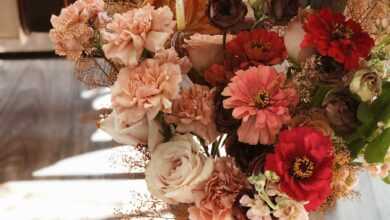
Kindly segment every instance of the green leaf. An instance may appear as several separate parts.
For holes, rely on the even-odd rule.
[[[371,142],[367,145],[365,152],[365,158],[367,162],[372,163],[379,163],[384,162],[384,159],[390,146],[390,128],[386,129],[377,137]]]
[[[382,88],[382,92],[380,96],[372,103],[372,109],[375,113],[379,113],[379,112],[383,111],[383,110],[386,106],[390,104],[390,82],[384,82]]]
[[[314,107],[319,107],[321,106],[324,99],[328,93],[331,89],[331,87],[327,86],[321,86],[320,84],[316,90],[313,96],[311,104]]]
[[[390,184],[390,173],[388,176],[383,179],[383,180],[386,184]]]
[[[373,113],[371,108],[365,103],[361,103],[358,108],[357,112],[357,116],[358,120],[364,124],[369,124],[373,122],[374,122],[375,117],[374,113]]]
[[[354,141],[349,144],[348,145],[348,149],[349,149],[351,153],[351,157],[355,159],[356,157],[357,159],[357,157],[361,151],[365,146],[366,145],[366,141],[363,140],[365,139],[359,139]]]

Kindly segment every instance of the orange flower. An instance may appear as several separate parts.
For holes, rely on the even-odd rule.
[[[207,8],[208,2],[207,0],[186,0],[182,2],[184,2],[185,12],[184,11],[186,25],[183,31],[184,32],[211,34],[215,34],[220,32],[220,30],[211,25],[209,20],[205,12]],[[146,0],[146,2],[159,7],[167,5],[171,8],[172,11],[176,12],[176,0]]]

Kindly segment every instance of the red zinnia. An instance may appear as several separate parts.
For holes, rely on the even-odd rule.
[[[283,39],[275,32],[269,31],[262,29],[258,29],[250,32],[244,31],[239,33],[236,38],[232,40],[227,44],[227,48],[228,52],[234,56],[234,58],[239,59],[243,63],[244,63],[248,66],[261,64],[268,65],[273,65],[281,63],[285,59],[287,58],[287,52],[284,43]]]
[[[301,127],[290,130],[286,130],[280,133],[279,141],[275,149],[275,153],[267,155],[265,165],[265,170],[271,170],[278,174],[280,178],[280,184],[281,190],[294,199],[300,201],[309,201],[305,206],[308,211],[313,211],[321,205],[331,193],[333,150],[333,146],[330,138],[325,136],[320,132],[312,128],[305,127]]]
[[[304,24],[304,28],[306,33],[303,41],[301,45],[303,47],[313,47],[323,56],[328,56],[333,58],[340,63],[344,64],[345,69],[352,70],[359,67],[360,58],[366,58],[374,45],[374,40],[370,37],[368,33],[363,31],[360,25],[356,22],[350,19],[346,20],[345,16],[340,13],[335,13],[328,9],[321,9],[323,10],[309,16]]]

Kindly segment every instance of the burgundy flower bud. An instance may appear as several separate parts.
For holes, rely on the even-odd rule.
[[[347,73],[343,65],[334,60],[333,58],[324,56],[317,56],[316,59],[316,69],[317,69],[319,73],[319,77],[320,81],[327,83],[336,84],[341,82],[342,81],[347,80],[343,78],[345,78]]]
[[[247,7],[242,0],[209,0],[209,3],[207,13],[211,23],[215,26],[221,29],[227,29],[237,24],[242,21],[245,17],[247,13]]]
[[[298,9],[301,5],[302,6],[299,0],[272,0],[271,3],[272,7],[271,15],[278,20],[284,20],[289,21],[290,19],[298,14]]]
[[[252,175],[253,173],[257,174],[263,171],[263,168],[266,154],[270,153],[272,151],[272,147],[265,145],[257,145],[255,146],[243,143],[238,141],[237,135],[231,135],[226,142],[226,151],[228,155],[234,158],[237,165],[242,171],[248,175]]]
[[[239,120],[233,118],[231,109],[225,109],[223,106],[223,102],[224,98],[221,94],[223,88],[218,88],[215,94],[215,122],[217,126],[217,130],[222,133],[227,133],[231,134],[232,132],[236,132],[237,129],[240,124]]]
[[[325,113],[333,129],[338,133],[344,135],[350,134],[359,124],[356,115],[359,103],[355,100],[350,95],[343,91],[338,92],[329,93],[324,100],[323,105],[325,109]]]

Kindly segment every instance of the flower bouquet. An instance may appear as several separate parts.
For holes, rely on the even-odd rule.
[[[128,1],[78,0],[51,18],[53,28],[50,33],[56,53],[76,62],[76,76],[90,87],[110,87],[112,108],[103,110],[98,125],[120,143],[133,146],[144,154],[146,183],[153,196],[169,204],[186,204],[190,220],[254,219],[308,219],[309,212],[326,211],[339,199],[353,195],[358,172],[366,169],[390,183],[390,137],[389,26],[388,21],[389,5],[384,1],[332,0],[328,1],[314,0],[158,0]]]

